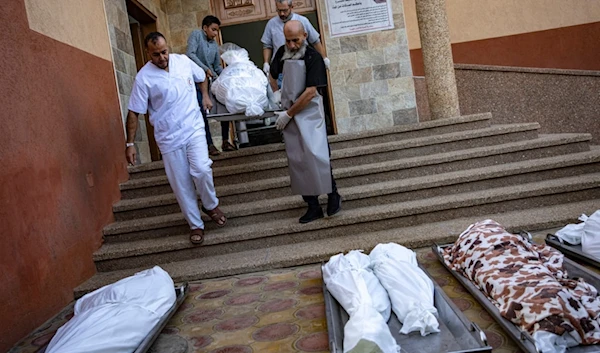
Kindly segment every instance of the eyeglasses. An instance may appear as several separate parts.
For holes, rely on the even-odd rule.
[[[291,9],[289,8],[287,9],[280,10],[278,9],[275,11],[279,14],[284,14],[288,13]]]

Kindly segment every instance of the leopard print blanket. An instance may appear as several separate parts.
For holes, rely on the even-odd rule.
[[[446,263],[451,268],[463,274],[482,290],[505,318],[532,334],[537,331],[547,331],[558,335],[569,334],[578,342],[585,344],[595,344],[600,342],[600,298],[596,289],[581,279],[568,279],[566,271],[563,267],[563,255],[558,251],[548,246],[531,244],[520,236],[508,233],[501,225],[492,220],[486,220],[474,224],[461,234],[455,244],[445,249],[444,256]]]

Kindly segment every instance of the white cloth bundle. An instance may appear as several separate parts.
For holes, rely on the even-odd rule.
[[[434,305],[434,286],[431,280],[418,266],[415,253],[407,248],[394,243],[377,245],[370,253],[371,265],[375,274],[387,292],[392,304],[392,309],[403,325],[399,333],[406,334],[417,330],[424,336],[430,333],[439,332],[439,324],[435,315],[437,311]]]
[[[211,90],[217,100],[224,104],[230,113],[243,113],[248,117],[264,115],[264,109],[269,106],[267,95],[268,80],[264,73],[254,65],[250,59],[246,50],[231,43],[225,43],[221,48],[222,53],[221,57],[227,65],[223,70],[220,76],[212,83]]]
[[[556,236],[562,240],[574,245],[581,244],[583,252],[600,260],[600,210],[598,210],[588,217],[583,213],[578,219],[583,223],[569,224],[563,228],[556,232]]]
[[[343,351],[348,352],[354,349],[361,351],[392,353],[399,352],[399,348],[388,327],[386,322],[390,314],[390,305],[388,297],[378,280],[369,269],[369,257],[357,251],[352,251],[347,255],[339,254],[332,257],[323,267],[323,278],[328,290],[351,317],[344,327],[344,334]]]
[[[88,294],[78,300],[74,308],[74,317],[59,329],[47,348],[46,353],[98,353],[131,352],[135,351],[142,341],[155,326],[176,301],[173,281],[167,273],[156,265],[154,268],[143,271]]]

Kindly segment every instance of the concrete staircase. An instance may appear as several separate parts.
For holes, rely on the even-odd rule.
[[[589,146],[590,134],[539,135],[537,123],[490,125],[491,114],[479,114],[364,133],[330,136],[334,174],[344,200],[342,212],[336,216],[301,225],[297,222],[306,207],[300,197],[291,194],[283,144],[261,146],[223,154],[215,159],[213,166],[215,183],[222,209],[228,216],[228,225],[219,230],[207,217],[205,243],[197,248],[188,241],[188,228],[169,186],[161,162],[130,167],[131,180],[121,185],[122,200],[114,205],[115,222],[104,229],[105,243],[93,256],[99,273],[75,290],[77,296],[159,263],[177,281],[207,278],[317,262],[339,252],[357,248],[368,250],[378,243],[394,241],[410,247],[426,246],[433,241],[450,242],[471,223],[484,218],[493,218],[513,230],[524,229],[532,230],[559,226],[574,220],[583,212],[593,212],[600,204],[600,147]]]

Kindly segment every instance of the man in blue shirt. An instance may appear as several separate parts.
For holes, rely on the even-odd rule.
[[[221,63],[218,45],[215,39],[218,34],[221,22],[217,17],[209,15],[204,18],[202,22],[202,30],[193,30],[188,39],[187,56],[205,71],[208,78],[215,79],[220,75],[223,69]],[[232,151],[236,149],[229,141],[229,122],[221,122],[222,140],[222,151]],[[206,130],[206,137],[210,156],[215,156],[219,154],[218,149],[214,146],[210,130],[205,111],[202,111]],[[202,107],[202,97],[198,89],[198,102]]]

